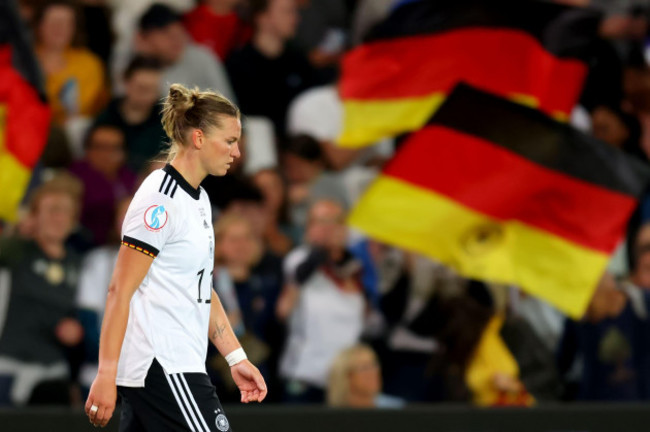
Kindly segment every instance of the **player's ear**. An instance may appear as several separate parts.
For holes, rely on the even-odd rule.
[[[193,146],[197,149],[201,149],[203,145],[205,138],[204,132],[197,128],[198,129],[193,129],[191,137]]]

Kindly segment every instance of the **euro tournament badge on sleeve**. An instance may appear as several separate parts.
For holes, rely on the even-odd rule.
[[[150,231],[156,232],[161,230],[167,223],[168,219],[168,213],[163,205],[151,205],[145,212],[144,217],[145,227]]]

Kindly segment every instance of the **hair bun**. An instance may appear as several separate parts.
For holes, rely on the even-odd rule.
[[[172,148],[170,155],[174,155],[174,148],[185,145],[188,138],[185,133],[191,128],[197,128],[205,131],[213,127],[221,128],[221,116],[228,116],[240,119],[239,109],[231,102],[220,94],[210,91],[202,91],[197,87],[189,89],[180,83],[175,83],[170,86],[168,94],[164,101],[162,111],[162,125],[167,135],[172,141]]]
[[[168,100],[178,114],[183,114],[192,108],[195,104],[197,100],[196,92],[190,90],[185,87],[181,84],[174,83],[170,87],[168,96]]]

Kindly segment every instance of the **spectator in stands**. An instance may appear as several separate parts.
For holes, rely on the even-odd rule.
[[[205,0],[184,16],[183,21],[186,29],[196,43],[206,46],[219,58],[224,62],[232,50],[240,48],[247,42],[251,35],[252,31],[250,27],[238,14],[235,9],[241,0]]]
[[[1,309],[6,318],[0,320],[3,324],[0,340],[0,403],[26,404],[30,401],[45,403],[68,403],[70,395],[67,381],[70,373],[65,354],[65,348],[77,345],[83,337],[82,327],[74,317],[77,282],[80,259],[65,243],[75,224],[78,215],[81,185],[77,180],[68,175],[62,175],[44,184],[34,191],[30,200],[30,215],[33,220],[33,239],[16,238],[0,238],[0,267],[8,272],[10,279],[8,298],[0,302],[7,306]]]
[[[447,305],[448,300],[462,295],[465,291],[466,281],[449,268],[418,255],[372,241],[367,246],[376,269],[379,287],[376,291],[381,294],[379,302],[385,327],[385,337],[373,346],[381,357],[385,391],[411,402],[430,402],[463,399],[455,390],[457,386],[448,390],[446,384],[454,384],[462,380],[445,368],[449,362],[443,357],[454,350],[446,348],[440,334],[443,323],[455,324],[448,311],[454,305]],[[462,329],[471,332],[474,325],[461,310],[454,310],[462,323]],[[473,299],[462,299],[457,302],[472,307]],[[460,334],[456,333],[449,338],[455,341],[461,339]],[[459,373],[456,367],[455,374]],[[439,322],[441,316],[445,317]]]
[[[254,32],[251,41],[240,50],[232,53],[226,63],[229,75],[243,113],[247,115],[256,115],[268,117],[274,124],[276,134],[282,138],[285,134],[285,118],[288,105],[297,94],[314,84],[313,71],[306,57],[287,43],[294,35],[298,21],[298,14],[295,0],[250,0],[250,13],[254,28]]]
[[[343,105],[336,85],[325,85],[308,89],[297,96],[289,106],[287,117],[287,133],[292,136],[304,134],[312,136],[320,142],[329,164],[336,170],[344,169],[352,163],[359,164],[365,163],[373,158],[378,157],[390,158],[393,153],[393,139],[385,139],[378,142],[361,150],[340,147],[336,141],[342,131],[344,115]]]
[[[280,363],[280,376],[286,380],[285,385],[286,401],[302,403],[307,402],[316,403],[324,401],[328,373],[334,359],[340,351],[357,343],[363,331],[367,305],[361,280],[362,264],[346,249],[347,235],[344,210],[339,203],[320,199],[310,209],[305,243],[291,252],[284,261],[285,283],[277,308],[279,319],[288,320],[287,342]]]
[[[592,132],[595,137],[602,140],[611,145],[634,155],[642,159],[649,159],[640,148],[641,126],[637,118],[630,114],[615,106],[599,105],[592,111]]]
[[[318,199],[326,198],[338,201],[344,208],[348,205],[347,195],[340,178],[336,174],[327,172],[324,158],[318,142],[309,136],[301,135],[288,140],[282,155],[282,161],[288,184],[289,216],[292,225],[296,226],[298,238],[294,238],[295,243],[301,241],[302,230],[306,224],[308,209]]]
[[[505,312],[505,320],[499,333],[508,350],[515,360],[519,370],[518,378],[525,389],[532,396],[536,402],[542,403],[550,401],[557,401],[562,395],[562,384],[555,363],[555,358],[557,347],[557,337],[554,345],[549,347],[551,339],[554,335],[548,334],[555,328],[549,328],[549,317],[542,314],[525,318],[515,313],[511,309]],[[509,306],[512,306],[515,293],[513,289],[509,289]],[[538,318],[542,321],[539,326],[531,325],[530,320]],[[554,326],[558,321],[563,324],[561,320],[553,321]]]
[[[180,14],[188,12],[196,6],[196,0],[111,0],[110,3],[112,15],[111,20],[111,25],[114,36],[114,42],[112,48],[110,69],[111,67],[111,77],[113,84],[114,93],[118,95],[123,94],[122,80],[124,71],[137,49],[134,45],[138,31],[138,27],[139,21],[143,14],[154,4],[163,4],[169,7],[174,11]]]
[[[161,125],[161,116],[159,103],[159,89],[161,85],[162,64],[155,58],[136,56],[128,66],[124,74],[125,95],[112,100],[107,107],[96,119],[95,125],[112,125],[120,129],[124,135],[127,153],[127,166],[135,172],[140,172],[144,167],[145,163],[155,157],[161,151],[162,145],[166,136]]]
[[[365,150],[342,148],[336,144],[336,140],[342,131],[343,120],[344,116],[343,105],[337,87],[333,85],[326,85],[308,89],[297,96],[289,106],[287,116],[287,131],[290,136],[309,135],[318,141],[328,163],[333,169],[338,170],[345,168],[358,158]]]
[[[347,29],[349,18],[345,0],[310,0],[300,8],[300,19],[296,35],[296,41],[300,49],[308,53],[308,57],[312,66],[316,69],[321,81],[326,82],[331,82],[337,78],[339,61],[347,45],[349,37]]]
[[[327,391],[327,405],[334,407],[373,408],[401,408],[406,404],[402,399],[386,395],[381,392],[382,388],[381,367],[374,351],[367,345],[359,344],[340,352],[334,360],[329,375]]]
[[[57,124],[63,124],[69,119],[79,116],[89,117],[97,114],[103,107],[108,96],[105,85],[104,66],[99,58],[77,43],[79,38],[77,9],[71,1],[63,0],[44,2],[35,17],[35,32],[36,52],[46,79],[46,92],[53,111],[53,121]]]
[[[650,304],[648,294],[639,292],[638,288],[629,285],[620,287],[610,274],[605,274],[594,295],[583,321],[567,320],[565,330],[559,351],[559,372],[565,376],[572,368],[576,358],[582,358],[582,373],[578,383],[577,398],[581,400],[620,401],[636,401],[650,399],[650,345],[648,341],[648,312]]]
[[[522,290],[517,293],[514,309],[515,314],[529,324],[548,351],[553,353],[557,350],[558,344],[564,330],[565,317],[560,311],[550,304],[543,300],[525,293]]]
[[[636,286],[644,290],[650,290],[650,244],[642,244],[637,248],[634,268],[632,270],[630,277],[631,282]]]
[[[108,240],[108,234],[115,218],[116,206],[121,199],[132,194],[136,185],[136,175],[125,166],[125,150],[124,135],[120,129],[109,125],[99,125],[89,132],[85,145],[86,151],[84,159],[75,163],[70,167],[70,171],[84,183],[84,190],[82,203],[81,222],[93,235],[92,244],[99,246],[106,244]]]
[[[289,226],[288,211],[288,205],[286,193],[286,185],[279,172],[273,169],[265,169],[255,173],[252,179],[254,185],[259,189],[262,194],[264,199],[263,203],[266,216],[266,226],[264,230],[264,239],[269,250],[279,256],[284,256],[289,252],[293,245],[291,238],[291,227]]]
[[[215,253],[217,266],[215,270],[215,286],[227,312],[233,327],[240,334],[239,338],[249,356],[255,359],[255,363],[267,380],[273,380],[282,343],[280,328],[275,315],[275,308],[282,285],[282,272],[280,259],[266,252],[260,235],[256,233],[250,221],[230,211],[219,219],[215,228]],[[238,389],[233,389],[238,395]]]
[[[269,255],[275,258],[281,258],[285,254],[279,254],[275,252],[266,245],[268,224],[267,221],[272,219],[268,208],[265,204],[265,199],[262,193],[257,187],[246,179],[243,179],[246,181],[239,184],[235,183],[230,184],[234,189],[222,208],[224,215],[235,215],[240,218],[246,220],[250,225],[256,238],[261,238],[264,246],[265,256]]]
[[[170,83],[180,83],[190,87],[195,86],[204,89],[211,89],[219,92],[231,100],[235,100],[227,75],[220,62],[208,49],[190,42],[181,21],[181,17],[168,7],[162,4],[154,4],[141,17],[139,23],[139,31],[136,37],[136,50],[141,54],[157,58],[164,66],[163,75],[160,88],[161,97],[167,94]]]
[[[368,185],[378,174],[378,167],[391,157],[394,151],[393,139],[385,139],[362,149],[354,149],[342,147],[336,142],[342,130],[344,115],[343,105],[337,87],[333,85],[326,85],[308,89],[297,96],[290,104],[287,116],[287,131],[290,136],[309,135],[318,141],[325,161],[330,169],[339,172],[339,177],[345,188],[348,202],[356,202]]]

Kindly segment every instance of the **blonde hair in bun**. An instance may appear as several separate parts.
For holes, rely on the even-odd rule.
[[[169,151],[168,160],[172,159],[178,151],[179,146],[187,145],[186,135],[192,129],[199,129],[205,132],[212,127],[221,128],[220,115],[240,118],[240,111],[232,102],[218,92],[210,91],[202,91],[197,87],[189,89],[181,84],[175,83],[170,86],[169,92],[163,103],[162,116],[162,127],[171,141]]]

